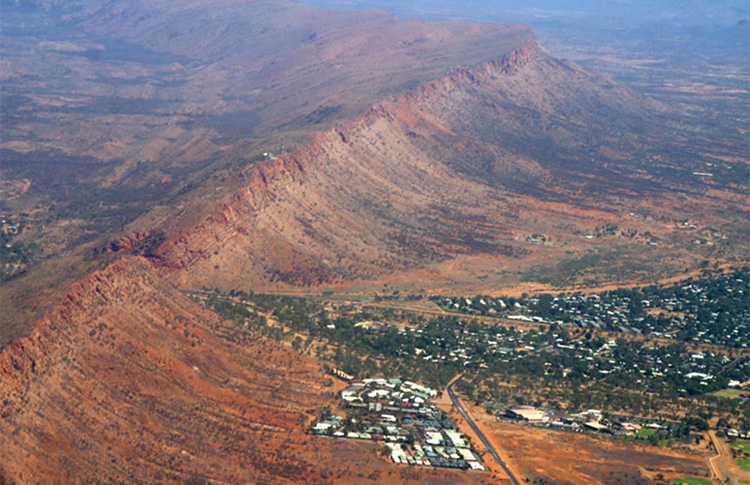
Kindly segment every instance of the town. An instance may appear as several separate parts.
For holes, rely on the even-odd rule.
[[[332,370],[332,374],[351,385],[339,394],[346,417],[330,414],[314,424],[310,429],[311,434],[343,439],[355,439],[384,443],[384,451],[394,463],[403,465],[480,470],[486,470],[468,438],[459,431],[455,423],[450,420],[445,412],[438,409],[430,400],[439,394],[435,390],[410,381],[403,381],[397,378],[356,379],[340,370]]]
[[[481,315],[535,323],[571,324],[579,328],[601,330],[669,339],[701,344],[712,344],[747,349],[750,345],[750,269],[745,268],[738,271],[722,274],[669,287],[648,286],[641,289],[623,289],[586,295],[580,293],[553,295],[547,294],[518,298],[494,298],[486,296],[435,299],[444,310],[473,315]]]
[[[429,401],[407,388],[415,400],[390,395],[393,389],[365,378],[397,375],[403,382],[420,382],[435,389],[442,389],[456,374],[465,376],[456,386],[474,405],[482,406],[500,419],[512,419],[507,411],[531,406],[547,418],[543,425],[566,431],[622,435],[664,446],[694,440],[708,422],[727,438],[746,436],[750,431],[750,357],[743,341],[748,331],[748,287],[750,271],[743,270],[659,288],[628,289],[596,294],[546,295],[519,298],[463,297],[437,297],[433,300],[451,313],[434,316],[364,304],[278,295],[206,292],[206,304],[240,326],[280,340],[289,340],[297,351],[316,355],[351,379],[361,376],[364,389],[356,381],[342,397],[348,414],[344,417],[321,416],[322,427],[315,433],[372,440],[381,437],[400,461],[442,457],[420,432],[426,428],[401,419],[414,415],[414,405]],[[443,433],[439,416],[427,414],[413,420]],[[450,440],[443,435],[442,452],[455,461]],[[382,414],[396,417],[397,434],[389,434],[383,425],[394,427]],[[386,397],[368,396],[371,385],[389,393]],[[580,414],[590,409],[602,410],[599,420]],[[664,323],[645,331],[633,331],[653,321]],[[364,413],[353,423],[349,420],[354,410]],[[368,432],[369,426],[379,426],[382,432]],[[272,316],[281,326],[263,316]],[[402,384],[396,392],[406,392]]]

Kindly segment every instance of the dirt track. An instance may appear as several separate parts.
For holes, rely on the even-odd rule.
[[[718,455],[708,458],[708,463],[714,475],[721,483],[725,483],[730,476],[725,464],[723,462],[728,456],[731,461],[731,452],[726,449],[726,445],[716,436],[714,431],[712,430],[708,433],[714,447]],[[736,478],[730,478],[732,485],[736,485],[737,481]]]

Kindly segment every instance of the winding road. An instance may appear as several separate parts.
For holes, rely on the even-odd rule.
[[[488,452],[501,467],[505,473],[514,485],[521,485],[521,483],[517,477],[512,473],[506,463],[502,460],[497,451],[481,430],[478,427],[471,416],[465,408],[456,394],[453,389],[455,383],[461,379],[461,375],[450,383],[446,389],[453,404],[458,411],[476,434],[486,448]]]

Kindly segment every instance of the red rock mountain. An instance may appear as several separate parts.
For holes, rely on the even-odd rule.
[[[637,159],[659,148],[660,138],[671,132],[679,143],[685,137],[660,125],[668,119],[668,109],[599,75],[550,57],[532,38],[524,47],[470,69],[461,69],[377,104],[355,122],[345,123],[317,137],[312,144],[252,171],[251,180],[226,199],[214,213],[196,223],[184,224],[177,218],[159,223],[170,236],[151,254],[178,285],[188,287],[256,288],[270,282],[307,286],[345,284],[354,280],[371,280],[390,274],[406,274],[465,256],[507,261],[523,260],[539,249],[516,243],[518,234],[553,233],[569,239],[586,218],[591,226],[628,211],[651,212],[654,204],[673,207],[662,209],[676,217],[685,212],[707,215],[722,210],[742,211],[741,204],[726,204],[733,191],[715,201],[705,187],[689,182],[691,165],[683,163],[679,177],[652,177]],[[542,210],[556,215],[539,220],[534,215]]]
[[[688,130],[679,129],[674,112],[606,78],[550,56],[524,27],[400,22],[382,13],[330,13],[285,2],[132,1],[124,2],[40,2],[86,32],[112,36],[158,53],[181,57],[158,66],[107,63],[108,75],[122,76],[112,89],[126,99],[158,99],[170,108],[92,121],[91,144],[83,137],[63,136],[48,122],[35,140],[21,133],[47,115],[65,113],[65,95],[28,124],[10,124],[18,136],[12,147],[36,143],[92,156],[103,147],[127,146],[127,163],[106,165],[115,175],[102,178],[116,186],[142,159],[171,174],[163,182],[185,184],[150,200],[149,211],[108,236],[91,257],[132,254],[78,282],[30,334],[0,351],[0,483],[97,481],[205,483],[211,481],[237,483],[400,481],[456,482],[477,480],[476,475],[394,471],[366,445],[307,437],[303,427],[331,401],[332,386],[315,360],[238,329],[185,296],[178,288],[262,289],[271,286],[375,285],[387,278],[411,278],[427,288],[439,277],[453,282],[491,284],[506,277],[500,270],[541,262],[558,263],[566,254],[611,247],[654,261],[706,257],[670,224],[683,214],[720,225],[730,239],[741,233],[745,182],[695,179],[701,162]],[[590,242],[579,234],[600,224],[626,221],[655,237]],[[295,151],[263,160],[260,155],[278,134],[295,134]],[[250,134],[239,142],[236,130],[213,124],[229,113]],[[554,245],[533,247],[524,236],[536,233],[552,234]],[[85,77],[71,92],[79,96],[93,81],[73,68],[68,79]],[[203,148],[169,159],[172,145]],[[152,85],[169,71],[177,74],[160,91]],[[456,272],[455,267],[472,263],[486,273]],[[78,110],[63,119],[79,133]],[[362,476],[363,466],[386,475]],[[665,142],[680,158],[664,156]],[[700,150],[710,150],[721,143],[707,141]],[[137,84],[145,95],[129,98]],[[149,82],[125,76],[140,72]],[[137,131],[118,132],[130,122]],[[657,246],[656,235],[673,244]]]
[[[30,321],[60,302],[58,288],[67,288],[91,266],[90,254],[104,247],[120,251],[131,245],[135,254],[148,252],[162,236],[164,222],[180,217],[180,231],[201,220],[244,183],[265,152],[277,153],[282,142],[288,150],[304,147],[320,132],[355,119],[382,100],[436,78],[457,67],[471,67],[509,53],[528,42],[532,35],[528,27],[493,24],[429,23],[415,20],[399,21],[385,12],[328,11],[285,1],[129,1],[104,3],[91,0],[21,2],[4,6],[2,21],[4,55],[2,72],[3,126],[0,149],[4,169],[0,213],[8,215],[30,214],[22,240],[38,247],[26,274],[0,287],[2,305],[13,309],[7,320],[10,337],[0,334],[0,347],[27,331]]]
[[[0,476],[23,482],[74,482],[107,477],[138,481],[185,480],[192,477],[209,476],[222,481],[281,482],[300,478],[323,482],[321,465],[309,459],[278,455],[290,432],[299,433],[311,417],[305,413],[324,404],[322,393],[330,387],[313,362],[256,338],[247,338],[175,290],[159,282],[145,261],[136,258],[122,261],[76,285],[65,304],[42,321],[32,335],[6,348],[0,356],[0,446],[3,452]]]

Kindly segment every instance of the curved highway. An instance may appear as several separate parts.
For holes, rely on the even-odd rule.
[[[461,378],[461,376],[449,384],[446,389],[453,404],[479,438],[489,453],[500,466],[514,485],[522,485],[518,478],[512,473],[505,462],[500,457],[497,451],[484,434],[478,427],[471,416],[460,401],[458,397],[453,391],[453,387]]]

